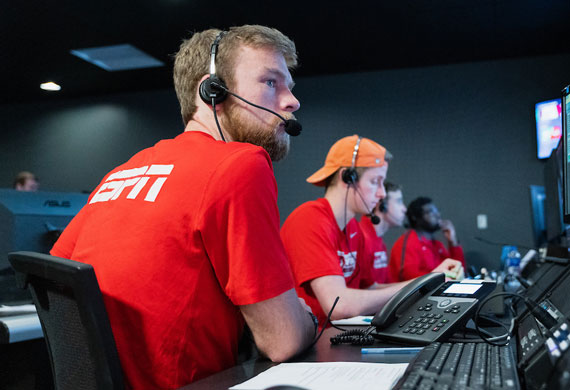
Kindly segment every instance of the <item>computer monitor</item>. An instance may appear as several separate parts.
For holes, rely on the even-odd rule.
[[[565,223],[570,223],[570,163],[569,132],[568,125],[569,127],[570,105],[570,86],[566,86],[562,92],[562,120],[563,134],[562,138],[563,142],[563,182],[564,194],[563,198],[564,204],[563,208],[564,212],[564,216],[563,219]]]
[[[545,212],[546,200],[545,202],[546,195],[544,186],[530,185],[529,188],[531,206],[533,235],[535,248],[541,247],[547,243],[546,220]]]
[[[11,251],[31,251],[43,253],[48,253],[58,236],[72,219],[87,202],[88,194],[78,193],[40,191],[36,192],[23,192],[10,189],[0,189],[0,272],[5,271],[10,268],[7,255]]]
[[[561,143],[552,153],[550,157],[547,161],[544,167],[544,184],[546,198],[545,203],[545,218],[546,238],[547,244],[558,245],[562,245],[565,240],[568,227],[564,222],[563,217],[563,166],[563,148]]]

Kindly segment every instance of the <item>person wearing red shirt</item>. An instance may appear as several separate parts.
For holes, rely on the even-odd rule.
[[[389,283],[391,280],[388,265],[389,260],[388,251],[382,237],[391,228],[399,227],[403,226],[407,209],[404,203],[401,187],[386,180],[384,184],[386,194],[385,198],[380,200],[373,212],[378,218],[378,223],[373,223],[370,218],[364,217],[358,222],[364,238],[366,257],[370,261],[366,264],[363,264],[363,276],[361,279],[361,288],[368,288],[375,283],[380,284]]]
[[[449,220],[442,220],[440,213],[431,199],[426,197],[419,197],[411,202],[408,207],[407,216],[411,229],[398,238],[391,251],[389,268],[392,280],[402,281],[414,278],[429,273],[432,268],[437,266],[447,259],[451,258],[460,261],[464,268],[466,265],[462,248],[458,242],[454,226]],[[448,249],[439,241],[435,239],[435,233],[441,230],[448,243]]]
[[[360,289],[364,248],[363,237],[357,222],[353,218],[358,215],[369,214],[378,201],[385,196],[383,183],[387,173],[390,155],[384,147],[369,139],[355,135],[338,140],[330,149],[323,167],[307,178],[307,182],[319,186],[325,186],[325,197],[302,204],[289,215],[281,229],[281,236],[292,268],[298,294],[304,299],[318,317],[321,325],[333,306],[335,299],[339,296],[339,301],[331,315],[332,320],[375,313],[407,282],[381,285],[377,285],[375,289]],[[454,270],[460,264],[450,259],[434,271]]]
[[[291,91],[293,82],[289,70],[296,65],[296,50],[293,42],[277,30],[262,26],[231,27],[225,34],[213,29],[197,33],[182,43],[174,64],[174,81],[185,125],[184,132],[174,139],[164,140],[136,154],[127,162],[108,173],[90,196],[88,203],[71,222],[51,251],[52,255],[92,264],[97,275],[125,376],[127,389],[175,389],[232,366],[237,362],[238,344],[247,323],[259,351],[274,361],[283,361],[300,352],[311,343],[316,331],[315,319],[295,293],[292,275],[279,234],[279,216],[276,202],[277,190],[272,164],[287,154],[290,142],[284,123],[273,114],[253,107],[232,96],[212,104],[209,94],[200,94],[200,87],[205,80],[212,81],[211,60],[218,66],[214,76],[225,80],[228,89],[250,101],[268,108],[290,120],[300,104]]]

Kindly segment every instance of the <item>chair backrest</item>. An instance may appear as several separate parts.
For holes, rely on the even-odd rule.
[[[8,255],[9,260],[16,273],[16,279],[19,286],[30,289],[40,320],[49,352],[56,390],[72,389],[77,390],[86,389],[103,390],[124,388],[122,371],[106,310],[93,267],[90,265],[35,252],[13,252]]]

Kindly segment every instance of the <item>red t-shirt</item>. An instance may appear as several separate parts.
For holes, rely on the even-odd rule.
[[[72,221],[52,250],[53,255],[93,264],[102,291],[128,387],[135,389],[176,388],[234,365],[244,321],[238,307],[272,298],[294,287],[292,276],[279,235],[279,216],[276,202],[277,188],[269,156],[262,148],[244,143],[223,143],[202,132],[186,132],[171,140],[164,140],[132,157],[128,162],[110,172],[90,196],[88,203]]]
[[[397,239],[391,250],[389,266],[391,280],[396,281],[400,281],[407,280],[429,273],[445,259],[450,258],[461,261],[465,268],[465,261],[462,246],[449,247],[449,252],[439,240],[429,240],[425,238],[420,238],[414,230],[409,230]],[[403,258],[403,268],[402,265],[402,251],[405,240],[405,254]]]
[[[340,230],[328,201],[323,198],[302,204],[291,213],[281,228],[281,237],[292,268],[298,295],[305,300],[319,320],[319,324],[323,324],[328,313],[324,313],[322,308],[310,286],[310,281],[323,276],[334,275],[343,276],[348,287],[359,288],[360,284],[361,271],[358,260],[363,247],[362,236],[356,220],[351,220],[344,231]]]
[[[387,248],[382,238],[377,236],[376,230],[369,217],[363,216],[359,222],[359,226],[364,238],[364,253],[362,265],[362,269],[361,286],[364,288],[374,283],[382,284],[391,282],[388,266],[388,253]]]

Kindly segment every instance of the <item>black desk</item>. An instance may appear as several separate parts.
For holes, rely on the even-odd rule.
[[[50,366],[49,357],[40,322],[37,314],[22,314],[0,317],[0,388],[8,390],[53,390],[53,379]]]
[[[416,354],[389,355],[373,354],[361,354],[361,346],[339,345],[334,346],[330,344],[330,337],[341,332],[333,328],[328,328],[323,334],[316,345],[312,349],[297,357],[291,360],[291,362],[365,362],[388,363],[408,363]],[[226,390],[230,387],[245,381],[255,376],[269,368],[277,364],[265,359],[260,358],[251,360],[183,387],[178,390]],[[385,346],[388,344],[379,344],[371,347]]]

